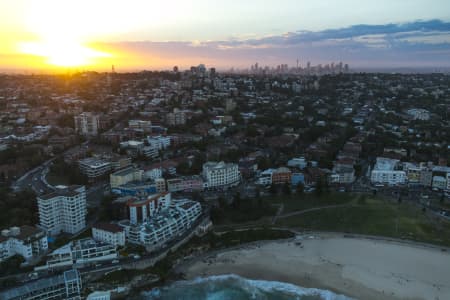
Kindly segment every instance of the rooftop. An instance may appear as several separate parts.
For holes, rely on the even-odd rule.
[[[38,199],[43,200],[47,200],[52,199],[58,196],[60,196],[71,197],[76,196],[81,193],[77,190],[85,186],[75,185],[66,187],[68,186],[60,186],[62,187],[55,190],[55,191],[48,194],[42,195],[38,197]]]
[[[116,224],[110,223],[100,222],[102,223],[98,223],[92,227],[95,228],[106,231],[114,233],[121,232],[123,232],[123,228]]]
[[[374,170],[393,171],[398,163],[399,163],[399,160],[395,159],[392,159],[384,157],[377,157],[376,163],[374,167]]]
[[[79,278],[79,274],[77,270],[71,270],[63,272],[64,274],[56,276],[40,279],[30,282],[18,287],[8,290],[4,291],[0,293],[0,299],[25,299],[24,297],[34,291],[49,289],[59,285],[63,285],[66,281],[70,281],[75,280]]]
[[[105,161],[101,159],[93,157],[89,157],[89,158],[82,159],[78,161],[80,163],[78,164],[86,165],[90,167],[99,167],[106,166],[110,164],[110,162]]]
[[[130,166],[123,169],[117,171],[111,174],[113,176],[124,176],[135,172],[138,171],[137,169],[131,166]]]

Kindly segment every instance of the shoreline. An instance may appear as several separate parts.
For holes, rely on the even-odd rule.
[[[175,272],[183,274],[187,280],[215,275],[224,275],[235,274],[248,279],[286,282],[307,288],[315,288],[327,290],[357,299],[450,299],[450,254],[447,248],[404,240],[348,234],[328,233],[309,233],[296,235],[293,239],[256,242],[228,249],[213,251],[181,263],[175,267]]]

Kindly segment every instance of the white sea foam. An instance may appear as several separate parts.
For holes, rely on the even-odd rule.
[[[288,283],[274,281],[256,280],[246,279],[234,274],[230,274],[228,275],[219,275],[207,277],[199,277],[189,281],[179,281],[174,283],[169,287],[179,288],[197,286],[195,285],[207,284],[211,285],[223,283],[227,281],[238,283],[240,287],[248,293],[254,299],[259,299],[261,294],[275,292],[282,293],[288,295],[294,299],[300,299],[305,296],[314,296],[319,297],[324,300],[351,300],[351,298],[343,295],[339,295],[327,290],[324,290],[312,288],[305,288]],[[160,299],[161,292],[158,288],[148,293],[144,293],[152,299]],[[221,293],[215,293],[209,295],[208,299],[225,299]]]

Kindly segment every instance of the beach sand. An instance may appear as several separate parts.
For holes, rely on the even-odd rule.
[[[288,282],[305,287],[326,289],[358,299],[450,299],[450,253],[442,251],[439,247],[429,247],[418,244],[377,239],[355,238],[339,235],[319,234],[312,236],[297,236],[296,240],[284,241],[261,242],[240,248],[209,254],[178,266],[177,270],[185,275],[187,279],[212,275],[235,274],[252,279]]]

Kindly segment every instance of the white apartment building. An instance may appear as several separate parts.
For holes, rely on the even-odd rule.
[[[35,270],[40,270],[62,268],[66,268],[75,265],[81,265],[108,260],[113,260],[118,258],[118,253],[115,245],[108,244],[100,241],[96,241],[90,238],[85,238],[87,239],[75,240],[55,250],[51,253],[47,255],[46,265],[36,267]]]
[[[156,189],[157,192],[160,193],[166,192],[166,180],[163,178],[158,178],[154,180]]]
[[[166,120],[167,124],[172,126],[181,125],[185,125],[186,123],[186,113],[176,108],[175,107],[172,113],[167,113],[166,116]]]
[[[32,258],[46,253],[48,249],[47,236],[44,230],[35,227],[27,226],[23,226],[19,227],[12,227],[1,231],[0,242],[0,262],[15,255],[21,255],[24,259],[28,260]]]
[[[100,123],[99,116],[94,114],[90,112],[84,112],[79,115],[75,116],[74,115],[75,128],[76,132],[77,132],[82,135],[89,136],[93,136],[98,134],[99,126],[100,128]]]
[[[446,177],[442,176],[433,176],[432,181],[432,188],[434,189],[445,190],[447,186],[447,181]]]
[[[0,292],[0,299],[16,300],[27,299],[33,300],[44,299],[52,299],[81,300],[82,283],[80,273],[75,269],[66,271],[62,274],[55,276],[44,278],[34,281],[29,282],[17,287]]]
[[[173,200],[168,208],[153,216],[145,222],[137,224],[133,224],[126,221],[121,223],[120,225],[126,227],[127,237],[129,242],[143,245],[151,249],[157,249],[172,239],[185,233],[188,229],[192,227],[194,223],[201,215],[202,211],[200,203],[185,199],[180,200]]]
[[[402,184],[406,183],[407,179],[406,172],[402,170],[399,170],[400,165],[401,165],[399,160],[386,158],[382,157],[377,157],[376,163],[371,173],[371,182],[375,184],[382,184],[395,185]]]
[[[223,162],[208,162],[203,165],[203,176],[206,182],[204,187],[210,188],[219,187],[223,187],[237,185],[240,180],[240,173],[238,165],[233,163],[227,163]]]
[[[294,158],[288,161],[287,164],[288,167],[295,167],[301,169],[303,169],[307,167],[307,162],[305,158],[304,157],[300,157],[298,158]]]
[[[129,120],[128,122],[129,128],[133,129],[134,130],[139,130],[145,132],[151,132],[152,130],[152,125],[151,121],[143,120]]]
[[[446,188],[447,191],[450,191],[450,172],[446,174],[446,179],[447,183]]]
[[[40,223],[40,227],[45,230],[51,235],[56,235],[62,232],[73,234],[78,232],[85,228],[86,224],[86,191],[84,186],[71,186],[69,187],[61,186],[56,189],[56,191],[49,194],[43,195],[37,197]]]
[[[110,223],[98,223],[92,227],[92,236],[94,240],[99,241],[116,246],[125,246],[125,232],[123,227]]]
[[[153,159],[158,157],[159,155],[159,148],[154,145],[150,145],[152,146],[146,146],[142,148],[142,155],[143,155],[148,158],[153,158]]]
[[[263,170],[265,171],[261,172],[258,178],[257,184],[260,185],[267,186],[272,184],[272,181],[273,169],[269,169],[267,170]]]
[[[111,298],[111,291],[96,291],[91,293],[87,296],[86,300],[110,300]]]
[[[92,181],[105,175],[111,172],[112,167],[111,162],[100,159],[94,157],[90,157],[78,161],[79,166],[81,173],[82,173],[88,177],[90,181]]]
[[[415,108],[407,110],[407,114],[414,118],[414,120],[429,120],[431,115],[429,111],[424,109],[420,109]]]
[[[154,180],[160,178],[162,178],[162,168],[160,167],[155,167],[157,168],[152,168],[145,170],[144,175],[144,179],[150,179]]]
[[[330,179],[331,183],[340,184],[350,184],[354,182],[355,180],[355,171],[353,167],[347,166],[337,166],[333,168],[332,173],[330,176]]]
[[[171,143],[171,140],[169,136],[164,136],[158,135],[160,136],[151,136],[147,137],[147,141],[150,146],[151,147],[160,150],[162,150],[169,147]]]
[[[130,166],[124,169],[115,172],[111,174],[110,175],[110,185],[112,189],[134,181],[142,181],[144,172],[143,171]]]

